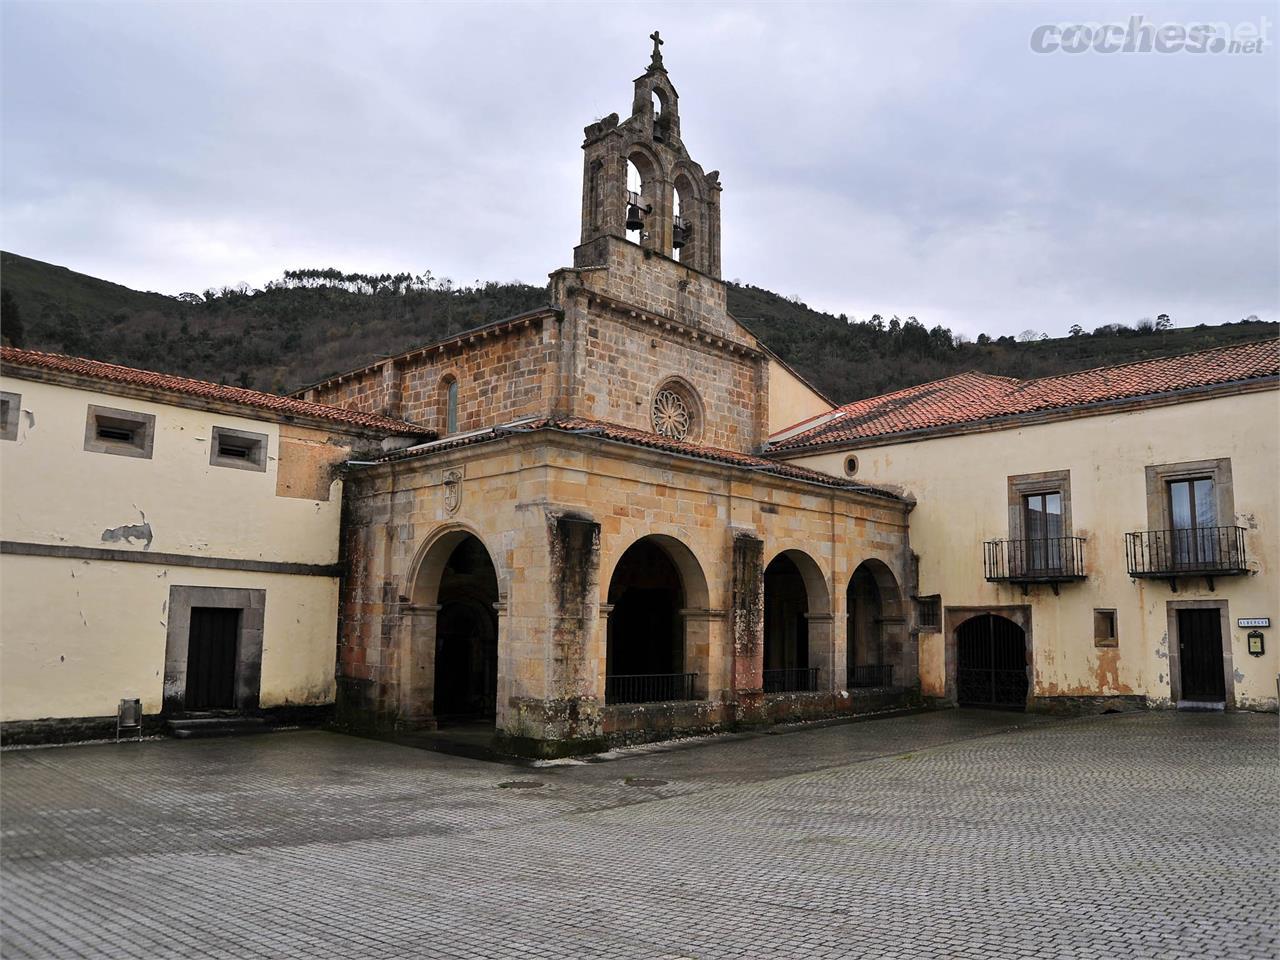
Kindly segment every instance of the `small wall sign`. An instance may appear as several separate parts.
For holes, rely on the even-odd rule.
[[[1247,638],[1247,651],[1250,656],[1261,657],[1264,653],[1264,636],[1260,630],[1253,630],[1248,633]]]
[[[1269,617],[1256,617],[1254,618],[1238,618],[1237,622],[1238,628],[1253,628],[1257,627],[1270,628],[1270,621]]]

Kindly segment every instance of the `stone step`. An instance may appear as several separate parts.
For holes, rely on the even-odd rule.
[[[171,734],[178,738],[214,737],[268,732],[269,729],[263,719],[258,717],[230,716],[215,716],[192,716],[170,719],[168,725]]]

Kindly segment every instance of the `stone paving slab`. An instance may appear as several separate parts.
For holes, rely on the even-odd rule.
[[[976,711],[950,711],[672,749],[640,750],[610,762],[511,768],[314,731],[222,740],[105,745],[7,752],[0,757],[0,957],[581,957],[600,958],[1019,957],[1274,957],[1278,949],[1275,875],[1279,786],[1275,716],[1148,713],[1065,721]]]

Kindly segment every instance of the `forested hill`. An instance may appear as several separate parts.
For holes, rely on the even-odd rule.
[[[262,289],[222,288],[171,296],[138,291],[8,252],[0,253],[0,322],[6,342],[281,393],[471,327],[548,304],[546,287],[494,282],[465,287],[427,273],[372,276],[327,269],[294,269]],[[853,320],[816,311],[799,302],[750,285],[729,285],[729,309],[776,353],[839,403],[970,370],[1026,378],[1276,336],[1278,324],[1256,320],[1180,329],[1160,313],[1132,325],[1083,330],[1068,338],[1040,339],[1037,332],[971,343],[910,317],[878,316]]]

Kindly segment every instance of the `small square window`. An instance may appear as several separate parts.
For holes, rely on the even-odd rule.
[[[1117,624],[1116,610],[1111,609],[1094,609],[1094,641],[1096,647],[1113,647],[1118,645]]]
[[[941,604],[939,595],[915,597],[918,630],[925,632],[938,632],[941,628]]]
[[[17,440],[18,424],[21,407],[21,394],[7,392],[0,392],[0,440]]]
[[[211,439],[210,464],[214,465],[262,472],[266,471],[267,435],[253,432],[214,426]]]
[[[155,421],[155,415],[94,405],[88,405],[84,447],[85,451],[150,459],[152,455]]]

